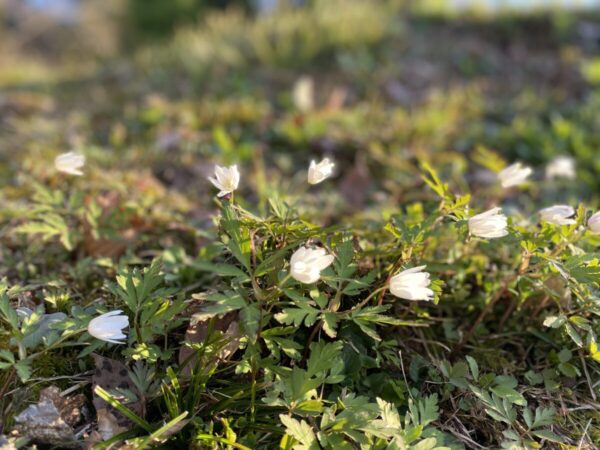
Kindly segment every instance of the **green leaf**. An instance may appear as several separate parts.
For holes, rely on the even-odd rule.
[[[490,388],[495,394],[504,399],[508,399],[511,403],[523,406],[527,406],[527,402],[523,395],[515,390],[504,385],[500,385]]]
[[[286,433],[304,445],[307,449],[318,449],[319,447],[315,434],[311,427],[303,420],[299,421],[287,415],[281,414],[279,417],[281,422],[286,428]]]
[[[2,316],[9,324],[13,329],[13,331],[19,331],[18,315],[17,314],[10,304],[9,298],[4,292],[0,296],[0,313]]]
[[[543,324],[545,327],[558,328],[563,324],[565,323],[566,319],[567,318],[563,315],[559,315],[561,316],[549,316],[545,318]]]
[[[226,232],[229,239],[225,243],[225,244],[238,261],[245,267],[248,273],[250,273],[250,256],[251,252],[250,237],[248,229],[240,223],[234,210],[230,204],[225,202],[222,210],[221,225],[224,231]]]
[[[570,361],[572,358],[572,353],[570,350],[566,349],[562,349],[558,354],[557,356],[560,362],[564,363]]]
[[[583,341],[581,337],[570,323],[566,322],[568,323],[565,323],[565,330],[569,336],[570,336],[574,343],[580,347],[584,346],[583,345]]]
[[[212,294],[205,297],[202,295],[192,295],[193,298],[205,299],[209,304],[205,305],[202,310],[194,315],[198,320],[203,320],[212,317],[241,309],[246,307],[246,303],[240,294],[232,291],[228,291],[222,294]]]
[[[142,418],[137,415],[132,411],[117,400],[108,392],[101,387],[100,386],[96,386],[93,392],[116,409],[122,414],[128,418],[133,422],[148,432],[152,432],[152,426]]]
[[[256,304],[251,304],[243,307],[240,312],[240,321],[241,327],[243,331],[251,342],[255,342],[260,323],[261,312],[259,308]]]
[[[352,264],[354,252],[352,238],[346,237],[343,242],[336,247],[337,258],[334,265],[336,269],[337,275],[341,278],[348,278],[352,276],[356,270],[357,267],[356,264]]]
[[[419,425],[425,427],[432,422],[436,421],[439,417],[438,400],[437,393],[429,396],[418,399],[413,403],[413,401],[409,399],[409,409],[411,418],[411,422],[415,425]]]
[[[436,171],[426,162],[422,162],[421,167],[426,173],[421,175],[422,180],[441,198],[444,199],[448,197],[448,185],[442,182],[439,177]]]
[[[339,320],[335,313],[324,313],[321,317],[323,321],[323,329],[326,334],[331,338],[335,338],[337,335],[337,331],[336,331]]]
[[[237,267],[233,265],[227,264],[214,264],[209,262],[203,261],[196,261],[191,265],[195,268],[200,270],[209,272],[214,273],[220,276],[236,277],[240,279],[239,282],[245,282],[250,280],[250,277],[243,271]]]
[[[562,438],[551,431],[551,430],[544,429],[542,430],[537,430],[533,431],[533,433],[536,437],[557,443],[561,443],[564,442]]]
[[[476,382],[479,378],[479,370],[477,362],[474,358],[468,355],[467,354],[466,358],[473,378]]]
[[[26,382],[31,376],[32,372],[32,369],[29,361],[27,360],[19,360],[14,366],[15,369],[18,375],[22,382]]]
[[[160,442],[161,438],[166,434],[173,428],[181,422],[187,417],[188,413],[189,412],[185,411],[183,413],[173,419],[162,426],[145,438],[140,441],[135,447],[137,449],[143,449],[155,446],[157,442]]]
[[[536,428],[544,426],[549,426],[553,424],[554,418],[556,414],[556,410],[552,407],[548,408],[538,407],[535,412],[535,417],[531,428]]]

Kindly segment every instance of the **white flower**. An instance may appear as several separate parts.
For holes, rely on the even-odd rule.
[[[310,164],[308,171],[308,183],[312,185],[320,183],[333,174],[333,169],[335,165],[329,158],[324,158],[321,162],[317,163],[313,160]]]
[[[231,193],[239,186],[240,175],[236,164],[228,167],[222,167],[217,165],[215,169],[214,177],[210,177],[208,178],[214,186],[221,190],[218,194],[218,198]]]
[[[85,162],[85,156],[81,154],[74,152],[67,152],[69,153],[64,153],[56,157],[54,163],[56,170],[73,175],[80,176],[84,174],[80,169],[84,166]]]
[[[423,271],[427,266],[418,266],[401,272],[392,277],[390,281],[390,292],[397,297],[409,300],[424,300],[429,301],[433,299],[435,293],[428,287],[431,283],[429,273]]]
[[[569,218],[576,214],[574,208],[568,205],[556,205],[540,210],[539,213],[542,221],[550,223],[557,225],[571,225],[576,223],[575,219]]]
[[[121,330],[129,326],[128,317],[125,315],[119,315],[123,312],[120,310],[116,310],[101,315],[91,320],[88,325],[88,333],[97,339],[118,344],[125,343],[119,340],[127,337]]]
[[[498,179],[500,180],[502,187],[507,188],[519,185],[525,183],[527,179],[532,172],[531,167],[523,166],[519,161],[507,167],[498,173]]]
[[[483,238],[489,239],[502,237],[508,235],[507,224],[507,218],[502,213],[502,209],[499,207],[495,207],[483,213],[476,215],[469,219],[468,223],[469,231],[472,235]]]
[[[593,234],[600,234],[600,211],[592,215],[588,221],[588,227]]]
[[[312,78],[305,76],[301,76],[295,83],[293,89],[292,95],[294,104],[296,108],[302,112],[308,112],[314,108],[314,84]]]
[[[559,156],[549,162],[546,168],[546,178],[551,179],[559,177],[563,177],[569,179],[574,179],[576,176],[576,164],[574,159],[570,157],[566,156]]]
[[[290,260],[290,264],[291,268],[290,272],[291,276],[300,282],[306,284],[313,283],[319,280],[320,276],[320,272],[332,264],[334,257],[333,255],[328,255],[323,248],[313,249],[304,246],[295,251]]]

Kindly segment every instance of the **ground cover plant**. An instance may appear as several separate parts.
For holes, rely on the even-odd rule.
[[[598,345],[600,302],[599,101],[597,43],[588,30],[599,28],[596,16],[558,13],[446,16],[409,8],[402,2],[382,2],[379,10],[360,0],[321,3],[257,18],[239,10],[210,11],[200,24],[176,30],[171,38],[101,64],[102,70],[72,80],[58,67],[51,82],[19,78],[18,66],[3,85],[0,106],[0,447],[5,448],[388,449],[595,449],[600,443],[600,352]]]

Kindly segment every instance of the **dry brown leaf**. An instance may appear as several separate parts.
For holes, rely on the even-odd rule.
[[[227,345],[220,351],[218,356],[220,360],[225,360],[237,351],[240,345],[240,333],[238,321],[239,317],[237,311],[235,311],[213,319],[191,320],[186,333],[185,342],[192,343],[201,343],[205,341],[208,336],[208,333],[210,320],[214,320],[213,330],[222,332],[226,337],[230,339]],[[179,354],[179,363],[181,367],[181,374],[185,379],[190,377],[192,368],[196,365],[197,358],[193,349],[185,345],[181,347]]]
[[[98,386],[109,392],[115,389],[129,390],[137,396],[138,400],[133,402],[126,402],[127,399],[123,396],[115,398],[120,401],[128,408],[141,417],[145,416],[145,403],[144,399],[130,379],[127,367],[121,362],[95,354],[92,354],[96,367],[95,373],[92,378],[93,392],[94,392],[93,403],[97,413],[98,421],[98,431],[104,440],[105,440],[130,428],[133,424],[129,419],[124,416],[113,407],[95,394],[95,388]]]

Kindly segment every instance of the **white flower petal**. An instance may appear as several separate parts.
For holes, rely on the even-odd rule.
[[[508,235],[507,224],[507,218],[502,213],[502,209],[498,207],[495,207],[483,213],[471,217],[468,222],[469,232],[475,236],[487,239],[499,238]]]
[[[434,293],[429,287],[431,283],[429,273],[422,271],[427,266],[420,266],[405,270],[393,276],[390,280],[390,292],[397,297],[409,300],[423,300],[428,301],[433,299]]]
[[[208,177],[208,179],[214,186],[220,190],[218,198],[231,193],[239,186],[240,175],[236,164],[229,167],[222,167],[217,165],[215,168],[214,177]]]
[[[334,259],[334,255],[327,255],[326,250],[321,248],[313,249],[302,246],[297,250],[294,253],[290,259],[290,272],[291,276],[302,283],[307,284],[317,282],[320,278],[320,272],[333,263]]]
[[[127,337],[121,330],[129,326],[129,322],[128,317],[124,315],[119,315],[123,312],[120,310],[115,310],[101,315],[91,320],[88,325],[88,333],[97,339],[109,342],[121,344],[124,343],[119,339],[126,339]]]
[[[589,218],[588,223],[588,227],[590,231],[594,234],[600,234],[600,211],[594,214]]]
[[[68,152],[60,155],[56,157],[54,163],[56,170],[65,173],[78,176],[84,175],[81,169],[85,163],[85,156],[74,152]]]
[[[321,162],[317,163],[315,161],[311,161],[308,172],[308,183],[312,185],[317,184],[332,176],[335,164],[328,158],[324,158]]]
[[[498,173],[498,179],[500,180],[502,187],[506,188],[515,186],[520,185],[526,182],[528,177],[532,174],[533,170],[529,167],[523,166],[519,161],[507,167]]]
[[[555,205],[541,210],[540,209],[539,214],[542,221],[560,226],[565,225],[571,225],[577,222],[571,218],[575,213],[574,208],[568,205]]]

